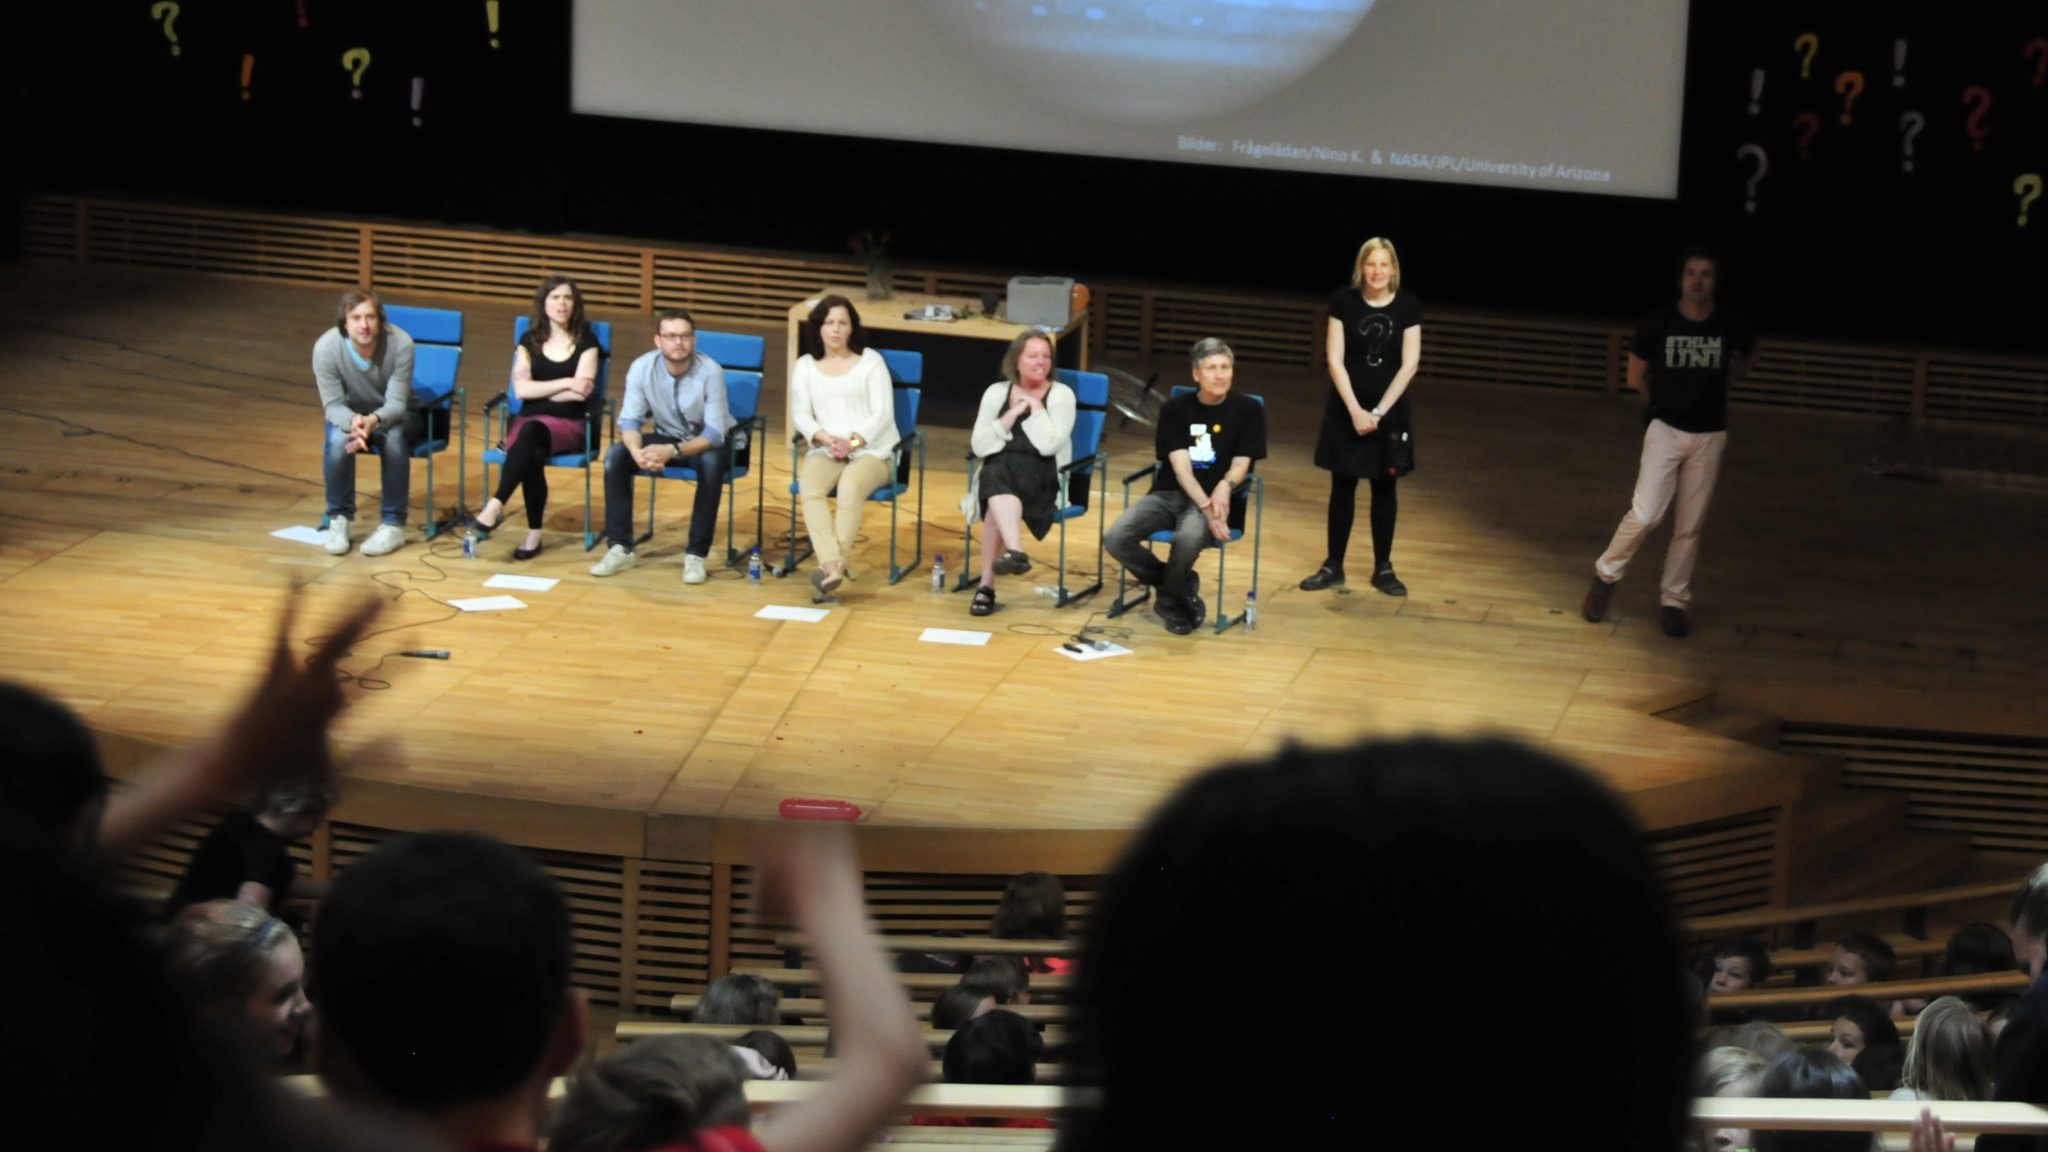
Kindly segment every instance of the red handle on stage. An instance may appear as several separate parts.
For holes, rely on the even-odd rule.
[[[818,799],[786,798],[779,805],[779,813],[784,819],[801,820],[851,822],[857,821],[861,814],[861,808],[844,801]]]

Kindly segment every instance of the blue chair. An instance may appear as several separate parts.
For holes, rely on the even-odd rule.
[[[1215,633],[1220,634],[1244,619],[1242,610],[1234,615],[1227,611],[1226,563],[1229,546],[1244,537],[1248,506],[1252,513],[1253,550],[1251,588],[1256,591],[1258,578],[1263,515],[1263,480],[1255,471],[1248,478],[1248,485],[1234,494],[1229,522],[1231,533],[1229,541],[1219,541],[1213,546],[1219,557],[1215,588]],[[1126,598],[1127,577],[1120,567],[1117,598],[1105,615],[1112,619],[1140,606],[1153,595],[1150,586],[1138,585],[1138,594],[1133,598]],[[1124,478],[1124,507],[1129,508],[1133,483],[1153,476],[1167,462],[1157,461]],[[1174,536],[1171,529],[1151,533],[1147,543],[1170,545]],[[1171,391],[1174,398],[1193,391],[1192,386],[1177,386]],[[1261,404],[1265,404],[1262,396],[1252,395]]]
[[[580,451],[549,456],[545,464],[549,467],[581,469],[584,479],[584,537],[586,552],[594,547],[602,535],[592,529],[592,467],[601,463],[605,432],[610,422],[610,407],[607,396],[611,327],[608,322],[592,321],[591,328],[601,349],[598,373],[592,394],[586,403],[584,448]],[[485,404],[484,492],[492,491],[491,470],[493,465],[503,466],[506,451],[500,445],[511,420],[519,413],[523,403],[508,383],[508,387]],[[516,319],[513,332],[515,344],[526,334],[529,317],[521,316]],[[492,438],[490,413],[499,412],[497,436]]]
[[[877,349],[888,367],[894,384],[894,416],[900,440],[892,455],[892,480],[870,493],[868,500],[890,504],[891,528],[889,583],[894,585],[917,568],[922,558],[922,510],[924,499],[926,461],[926,436],[917,423],[920,405],[923,357],[921,353],[891,349]],[[899,521],[900,497],[909,491],[913,448],[919,504],[913,555],[908,565],[900,564]],[[791,500],[791,545],[775,574],[785,577],[814,552],[808,544],[799,545],[798,483],[794,478],[789,485]],[[800,468],[803,449],[801,441],[792,437],[792,476]]]
[[[466,431],[466,403],[458,379],[464,324],[462,311],[398,305],[385,306],[386,322],[410,336],[415,344],[411,407],[424,415],[426,428],[422,441],[412,446],[411,457],[428,461],[425,501],[425,538],[431,540],[442,530],[435,517],[434,457],[452,445],[458,450],[458,493],[466,495],[466,456],[461,447]],[[329,520],[323,511],[319,526],[324,530]]]
[[[733,423],[727,434],[728,467],[726,471],[727,567],[740,567],[745,557],[735,546],[736,484],[751,472],[751,450],[762,441],[764,423],[758,409],[766,342],[762,336],[699,330],[695,349],[724,368],[729,410]],[[695,468],[670,467],[649,476],[648,530],[636,539],[636,545],[653,538],[656,500],[660,480],[699,481]],[[764,525],[765,472],[757,473],[757,541],[761,539]]]
[[[1056,607],[1064,607],[1102,589],[1104,568],[1102,539],[1106,526],[1106,508],[1108,495],[1107,458],[1101,451],[1108,399],[1109,377],[1102,373],[1063,368],[1057,369],[1054,376],[1076,392],[1076,415],[1071,437],[1071,460],[1058,471],[1065,499],[1054,510],[1059,530],[1059,546]],[[1067,585],[1067,522],[1085,515],[1091,501],[1091,489],[1098,474],[1101,478],[1100,498],[1095,501],[1098,517],[1097,560],[1091,584],[1072,590]],[[963,569],[954,591],[964,591],[979,584],[979,575],[972,566],[973,521],[970,516],[963,535]],[[970,453],[967,461],[970,486],[979,461]]]

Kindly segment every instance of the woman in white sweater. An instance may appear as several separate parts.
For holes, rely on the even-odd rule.
[[[1072,389],[1053,378],[1054,349],[1050,335],[1028,330],[1013,341],[1002,360],[1005,379],[986,389],[971,436],[970,448],[981,461],[969,499],[969,512],[981,515],[983,558],[979,584],[969,610],[975,616],[988,616],[997,609],[993,577],[1028,572],[1032,561],[1021,549],[1021,529],[1028,526],[1036,539],[1044,539],[1065,499],[1058,469],[1069,463],[1077,402]]]
[[[798,467],[798,486],[804,525],[820,564],[811,581],[822,594],[834,591],[846,577],[846,555],[858,537],[862,510],[868,495],[889,480],[893,451],[898,443],[891,376],[880,354],[866,346],[858,312],[844,296],[826,295],[815,306],[799,334],[801,355],[792,368],[788,387],[791,429],[808,448]],[[835,493],[839,503],[835,514],[827,500]]]

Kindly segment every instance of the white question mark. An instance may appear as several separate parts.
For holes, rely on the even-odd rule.
[[[1911,173],[1914,169],[1913,152],[1914,139],[1925,126],[1925,117],[1917,111],[1907,111],[1900,116],[1899,127],[1903,134],[1902,145],[1903,156],[1902,171]]]
[[[1756,171],[1747,179],[1745,212],[1755,213],[1757,207],[1756,189],[1768,170],[1768,158],[1763,148],[1754,144],[1745,144],[1739,148],[1737,153],[1738,159],[1748,156],[1754,156],[1757,162]]]

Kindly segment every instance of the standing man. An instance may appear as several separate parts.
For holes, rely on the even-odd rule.
[[[1716,306],[1717,261],[1704,249],[1689,249],[1680,257],[1680,299],[1649,314],[1634,333],[1627,364],[1627,388],[1648,394],[1647,426],[1633,500],[1603,555],[1595,563],[1595,576],[1583,600],[1582,615],[1590,622],[1599,622],[1606,614],[1611,594],[1646,535],[1657,527],[1676,498],[1676,516],[1660,585],[1661,625],[1668,636],[1686,637],[1691,627],[1687,611],[1700,530],[1712,495],[1726,439],[1726,407],[1729,382],[1744,376],[1754,349],[1754,334],[1744,319]]]
[[[323,464],[327,518],[326,552],[339,556],[351,550],[350,523],[356,514],[355,481],[357,455],[373,452],[380,456],[382,485],[379,527],[363,542],[362,554],[374,557],[391,553],[404,544],[409,495],[411,446],[424,438],[424,415],[411,410],[414,343],[407,333],[389,326],[377,292],[359,287],[342,295],[334,326],[320,337],[312,352],[312,366],[327,423]]]
[[[695,351],[695,321],[685,309],[671,309],[658,314],[654,349],[635,360],[627,372],[627,393],[619,418],[619,435],[605,462],[607,552],[589,571],[602,578],[634,567],[633,494],[636,478],[672,467],[691,467],[698,477],[684,564],[684,583],[701,585],[707,578],[704,560],[712,546],[727,463],[724,438],[732,425],[722,366]],[[643,424],[652,418],[653,430],[643,431]]]
[[[1126,508],[1105,535],[1105,547],[1134,579],[1156,589],[1156,607],[1169,633],[1186,636],[1203,622],[1207,609],[1198,596],[1198,575],[1192,570],[1201,550],[1231,537],[1228,519],[1233,496],[1242,488],[1256,460],[1266,457],[1264,407],[1252,397],[1231,395],[1235,355],[1221,339],[1206,338],[1191,348],[1192,374],[1198,389],[1166,401],[1157,423],[1155,451],[1162,464],[1155,472],[1152,492]],[[1161,562],[1145,543],[1153,532],[1169,529],[1175,533],[1166,562]]]

